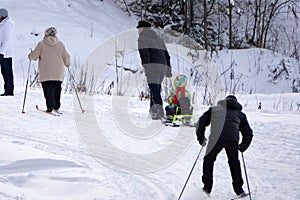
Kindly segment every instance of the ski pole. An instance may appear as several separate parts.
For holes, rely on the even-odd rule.
[[[179,196],[178,200],[180,200],[183,193],[187,184],[192,173],[197,162],[197,161],[199,158],[203,148],[203,146],[202,146],[198,154],[191,170],[186,181],[182,190]]]
[[[74,81],[75,83],[75,80],[69,68],[68,69],[69,73],[73,81],[72,80],[72,84],[74,88],[77,98],[77,99],[79,103],[79,105],[81,109],[81,110],[83,114],[86,110],[83,109],[80,101],[76,87]]]
[[[252,198],[251,197],[251,193],[249,183],[247,174],[246,169],[246,167],[244,159],[243,153],[241,152],[243,163],[245,175],[247,184],[248,191],[249,195],[249,199],[251,200]]]
[[[27,93],[28,84],[30,71],[31,65],[31,60],[29,60],[29,64],[27,78],[26,82],[25,91],[23,103],[22,114],[25,114],[24,107],[25,109],[25,104]]]

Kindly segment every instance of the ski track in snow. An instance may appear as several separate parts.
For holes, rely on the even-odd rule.
[[[87,171],[93,170],[93,168],[101,166],[80,144],[76,131],[71,118],[72,114],[68,116],[68,112],[64,112],[63,116],[59,117],[48,116],[48,115],[35,111],[32,106],[26,106],[26,114],[22,114],[18,112],[19,108],[19,102],[11,102],[11,100],[17,100],[17,98],[7,98],[7,103],[13,106],[14,113],[10,111],[1,116],[1,120],[6,122],[7,126],[0,128],[0,133],[3,137],[7,138],[8,142],[20,146],[24,146],[28,147],[52,154],[65,157],[67,159],[73,160],[80,166],[84,166]],[[66,163],[60,163],[61,161],[53,161],[42,159],[35,160],[31,159],[25,160],[18,160],[6,165],[1,165],[0,170],[0,174],[13,174],[9,177],[4,182],[17,183],[16,186],[22,188],[22,184],[19,182],[26,182],[32,179],[30,175],[25,178],[20,178],[18,175],[14,176],[14,174],[25,173],[31,170],[34,175],[36,170],[37,171],[60,167],[69,168],[77,167],[77,164],[71,165],[66,164],[72,161],[63,161]],[[114,193],[119,193],[115,191],[126,194],[126,189],[127,175],[122,182],[122,177],[114,177],[116,173],[108,172],[104,172],[100,171],[101,176],[100,180],[96,181],[97,185],[102,182],[101,179],[108,180],[105,184],[109,188],[113,188]],[[48,179],[71,182],[82,182],[83,178],[64,179],[60,179],[50,176]],[[72,131],[66,132],[70,125]],[[17,122],[19,122],[17,126],[12,126]],[[118,197],[113,197],[110,199],[115,199]],[[43,165],[45,167],[41,169]]]
[[[29,91],[25,108],[26,114],[22,114],[19,111],[21,103],[19,94],[12,98],[8,97],[5,102],[13,107],[14,113],[9,110],[0,117],[2,121],[6,121],[7,126],[0,128],[0,134],[4,141],[10,143],[18,148],[22,149],[22,146],[35,149],[35,150],[45,152],[48,154],[64,158],[68,160],[45,159],[45,158],[34,159],[30,158],[26,159],[21,159],[0,166],[0,175],[5,173],[7,177],[1,182],[11,183],[17,188],[26,188],[28,183],[42,178],[47,179],[47,182],[54,182],[75,183],[86,182],[98,185],[105,180],[105,187],[110,188],[117,193],[116,196],[104,198],[108,199],[168,199],[168,195],[165,194],[165,188],[160,187],[163,182],[159,184],[152,183],[158,178],[149,178],[143,175],[123,173],[118,173],[110,169],[105,167],[94,158],[85,148],[81,143],[73,120],[72,109],[71,96],[64,98],[63,102],[66,104],[71,103],[67,106],[62,106],[63,115],[59,117],[55,117],[36,111],[31,101],[38,98],[31,98],[34,96],[40,96],[39,91]],[[59,168],[67,169],[86,173],[100,174],[98,178],[73,177],[69,178],[61,178],[57,176],[47,175],[39,175],[40,171],[54,170]],[[105,110],[109,111],[109,105],[102,104],[103,113],[105,114]],[[64,169],[61,176],[67,176]],[[42,108],[43,102],[37,102]],[[34,175],[23,175],[28,173]],[[127,184],[130,183],[130,188]],[[107,119],[110,121],[111,117]],[[130,189],[137,188],[137,190]]]
[[[73,58],[77,56],[82,59],[99,44],[112,35],[135,27],[136,19],[126,17],[127,15],[114,6],[112,1],[101,2],[92,0],[84,1],[74,0],[57,3],[49,0],[25,0],[22,6],[8,0],[1,2],[3,8],[8,6],[13,13],[16,24],[16,33],[15,90],[15,97],[1,97],[0,107],[1,111],[0,120],[0,200],[127,200],[172,200],[177,199],[200,149],[199,145],[196,140],[173,162],[151,173],[134,174],[117,171],[104,165],[93,156],[82,142],[76,126],[74,115],[75,111],[72,105],[73,99],[71,95],[62,94],[62,117],[53,117],[34,110],[37,103],[44,110],[45,104],[41,89],[29,89],[25,108],[26,114],[21,114],[28,63],[27,55],[41,37],[43,30],[50,25],[57,26],[60,38],[64,41]],[[270,84],[264,80],[260,82],[259,78],[252,79],[270,95],[256,94],[242,98],[243,105],[247,104],[245,112],[254,131],[253,145],[244,153],[251,190],[257,188],[257,192],[252,196],[252,200],[270,199],[283,200],[287,199],[292,200],[300,199],[299,175],[300,167],[300,152],[299,145],[300,115],[298,111],[291,112],[287,111],[290,105],[289,98],[293,98],[296,103],[300,96],[295,94],[283,98],[283,94],[271,94]],[[173,141],[180,129],[168,127],[162,132],[148,136],[144,134],[136,135],[120,131],[113,115],[109,97],[102,96],[95,99],[96,105],[93,109],[99,126],[103,126],[107,130],[104,134],[111,143],[122,150],[134,153],[150,153],[162,149]],[[209,198],[201,191],[202,185],[201,180],[202,170],[203,152],[186,187],[182,200],[197,200],[201,199],[220,200],[234,198],[226,155],[223,151],[216,161],[214,173],[214,185],[212,194]],[[129,102],[131,115],[129,117],[131,122],[138,127],[147,127],[151,122],[148,112],[149,102],[140,102],[133,99]],[[235,61],[239,61],[244,64],[246,59],[256,62],[256,58],[260,51],[248,50],[251,52],[235,50],[229,57],[228,51],[220,52],[222,65],[231,64],[224,59],[232,59],[232,54],[236,57]],[[263,111],[257,111],[257,101],[263,101]],[[273,105],[284,108],[280,113],[272,110]],[[189,131],[195,135],[193,127],[181,131]],[[33,37],[32,32],[39,33],[39,37]],[[282,84],[278,86],[278,92],[283,88]],[[32,69],[36,68],[36,63],[32,63]],[[272,63],[269,59],[265,59],[267,64]],[[0,86],[4,85],[1,77]],[[205,109],[196,112],[201,114]],[[249,73],[245,66],[245,74]],[[94,36],[90,37],[93,29]],[[248,190],[245,182],[244,189]],[[89,107],[86,112],[91,112]],[[118,100],[121,104],[122,98]]]
[[[21,93],[17,93],[15,97],[9,97],[2,100],[1,108],[4,114],[0,117],[1,122],[6,122],[0,128],[0,142],[5,144],[3,148],[13,146],[14,151],[23,151],[25,158],[15,155],[11,158],[6,158],[2,156],[0,170],[0,188],[7,188],[15,194],[26,194],[27,198],[34,199],[36,194],[44,194],[50,199],[58,197],[55,193],[49,194],[53,189],[57,189],[57,183],[62,186],[60,192],[64,195],[69,195],[68,188],[75,185],[83,192],[83,196],[87,199],[97,198],[102,199],[171,199],[177,199],[199,150],[199,146],[195,141],[184,154],[168,166],[152,173],[134,174],[119,172],[106,167],[94,158],[80,141],[80,137],[77,132],[73,117],[72,95],[63,95],[62,117],[54,117],[36,111],[33,105],[38,104],[42,106],[40,91],[29,91],[28,101],[26,105],[26,114],[21,114]],[[267,112],[247,111],[248,117],[254,132],[253,144],[245,154],[245,159],[251,189],[258,188],[252,199],[299,199],[299,175],[298,177],[300,163],[299,136],[297,131],[300,130],[299,119],[299,113],[284,114]],[[234,194],[231,188],[231,181],[226,156],[223,151],[217,159],[215,167],[215,181],[211,199],[233,198]],[[184,193],[182,199],[186,200],[207,199],[201,190],[202,161],[204,152],[198,161]],[[99,125],[113,121],[112,113],[110,109],[110,101],[108,97],[98,97],[95,101],[102,101],[101,107],[96,107],[94,111],[99,118]],[[163,138],[170,141],[175,137],[171,134],[176,133],[176,128],[167,127],[167,132],[171,135],[163,136],[157,140],[151,138],[152,145],[161,148],[169,142],[162,142]],[[148,102],[143,102],[135,108],[141,111],[134,111],[133,120],[140,119],[140,124],[145,125],[144,119],[148,118],[147,110],[138,108],[146,106]],[[109,139],[118,141],[114,144],[124,146],[121,148],[134,150],[131,143],[121,143],[130,136],[120,136],[113,132]],[[32,195],[28,195],[28,191],[41,185],[41,179],[50,184],[50,188],[33,191]],[[7,199],[14,198],[11,193],[2,193]],[[145,147],[144,151],[154,151],[152,147]],[[103,112],[106,117],[104,121],[99,114]],[[27,151],[39,152],[31,154],[27,155]],[[96,191],[101,188],[101,195]],[[243,188],[247,190],[246,181]],[[136,137],[130,139],[140,141]],[[91,190],[93,197],[88,195]],[[147,115],[142,118],[143,112]],[[80,193],[73,194],[75,200],[75,195]],[[5,105],[9,105],[9,109]]]

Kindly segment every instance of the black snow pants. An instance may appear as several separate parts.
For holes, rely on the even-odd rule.
[[[145,68],[145,72],[149,89],[150,91],[150,112],[155,113],[161,116],[164,116],[163,101],[161,95],[161,85],[168,67],[164,65],[152,63],[146,67]]]
[[[45,82],[41,82],[44,94],[45,100],[46,98],[47,111],[50,112],[54,109],[57,110],[60,108],[61,102],[60,104],[61,92],[61,87],[62,81],[43,81]]]
[[[242,189],[243,181],[241,171],[240,162],[238,158],[238,142],[234,141],[219,139],[213,147],[210,145],[214,145],[209,143],[207,149],[212,149],[208,152],[207,152],[204,158],[203,167],[203,171],[202,182],[204,183],[204,187],[207,191],[211,191],[213,183],[213,171],[214,163],[216,160],[217,155],[220,153],[223,148],[225,148],[226,154],[227,154],[228,162],[231,174],[233,188],[236,194],[240,194],[244,190]]]
[[[0,61],[1,68],[1,72],[3,77],[4,83],[4,94],[2,95],[14,95],[14,80],[13,73],[12,62],[12,58],[2,58],[4,59]]]

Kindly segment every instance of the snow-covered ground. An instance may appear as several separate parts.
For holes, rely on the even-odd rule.
[[[201,147],[195,139],[195,129],[188,127],[175,128],[162,126],[159,121],[151,121],[148,115],[149,101],[139,101],[133,97],[99,96],[92,97],[80,96],[81,103],[86,112],[82,114],[77,102],[77,97],[70,94],[62,94],[62,116],[56,117],[35,111],[35,105],[45,108],[44,101],[41,89],[29,89],[25,106],[26,114],[21,114],[28,66],[27,54],[42,37],[44,29],[52,25],[58,27],[59,37],[65,44],[73,57],[85,58],[102,42],[113,35],[134,28],[137,20],[116,8],[112,1],[74,0],[59,1],[47,0],[25,0],[21,2],[9,0],[1,0],[1,7],[7,7],[16,22],[16,54],[14,70],[15,74],[15,97],[1,97],[0,102],[0,166],[0,200],[108,200],[174,200],[178,197]],[[265,81],[264,87],[263,77],[256,78],[257,86],[251,96],[248,91],[237,95],[254,131],[253,145],[244,153],[251,190],[256,190],[251,199],[292,199],[300,199],[300,151],[299,147],[300,113],[300,94],[280,93],[290,87],[280,83],[280,87],[275,87]],[[221,200],[234,198],[226,155],[222,151],[215,165],[215,180],[212,196],[208,199]],[[203,151],[181,198],[185,200],[207,199],[201,190],[201,180]],[[244,66],[246,52],[237,50],[234,54],[235,67]],[[222,67],[227,66],[226,55],[221,53],[220,58],[216,63]],[[196,104],[196,117],[206,110],[205,106]],[[246,73],[253,58],[247,64],[242,72]],[[258,110],[257,106],[260,101],[263,109]],[[246,59],[250,58],[256,51],[252,51]],[[254,80],[254,75],[244,80]],[[270,57],[269,63],[276,59]],[[35,37],[31,32],[40,34]],[[244,189],[248,189],[245,182]],[[3,83],[0,78],[0,87]]]
[[[138,102],[130,107],[135,107],[130,113],[133,119],[131,124],[146,130],[138,135],[132,135],[140,132],[130,132],[119,128],[112,110],[111,97],[95,97],[95,108],[88,108],[86,102],[83,97],[83,106],[88,109],[85,114],[80,114],[80,109],[72,106],[72,101],[77,99],[71,95],[63,95],[62,101],[63,105],[62,109],[63,115],[59,117],[54,117],[39,112],[34,109],[35,104],[43,105],[42,92],[29,90],[26,109],[26,114],[21,114],[22,97],[23,91],[17,90],[16,96],[1,99],[1,108],[2,112],[0,134],[1,151],[0,170],[1,199],[131,199],[177,199],[199,150],[199,145],[194,139],[194,128],[182,128],[164,127],[158,124],[150,124],[147,112],[148,102]],[[261,112],[255,109],[255,96],[244,96],[239,99],[244,106],[255,135],[252,146],[244,153],[251,188],[258,189],[253,195],[253,199],[299,199],[299,168],[300,164],[299,153],[299,111],[283,110],[284,104],[280,105],[278,111],[273,110],[274,96],[266,95],[264,99]],[[231,186],[231,181],[225,153],[221,153],[215,166],[215,183],[211,199],[227,199],[234,196]],[[187,186],[182,199],[192,200],[205,198],[201,191],[201,174],[202,154]],[[85,134],[92,135],[87,127],[86,132],[78,127],[82,120],[88,128],[97,126],[102,131],[101,135],[105,140],[96,141],[99,145],[99,154],[91,153],[88,142],[83,143]],[[98,123],[94,124],[90,115],[95,115]],[[176,149],[167,150],[170,145],[175,145]],[[122,114],[117,122],[122,124]],[[284,97],[291,99],[293,95],[288,95]],[[148,163],[152,158],[156,163]]]

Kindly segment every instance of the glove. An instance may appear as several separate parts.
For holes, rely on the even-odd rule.
[[[168,66],[167,68],[166,77],[168,78],[172,77],[172,74],[171,67]]]
[[[4,56],[3,54],[0,54],[0,60],[3,60]]]
[[[245,152],[247,150],[248,146],[249,145],[245,144],[241,143],[242,144],[239,144],[238,148],[240,152]]]
[[[203,140],[199,140],[199,144],[203,147],[207,145],[206,144],[207,139],[205,137]]]

